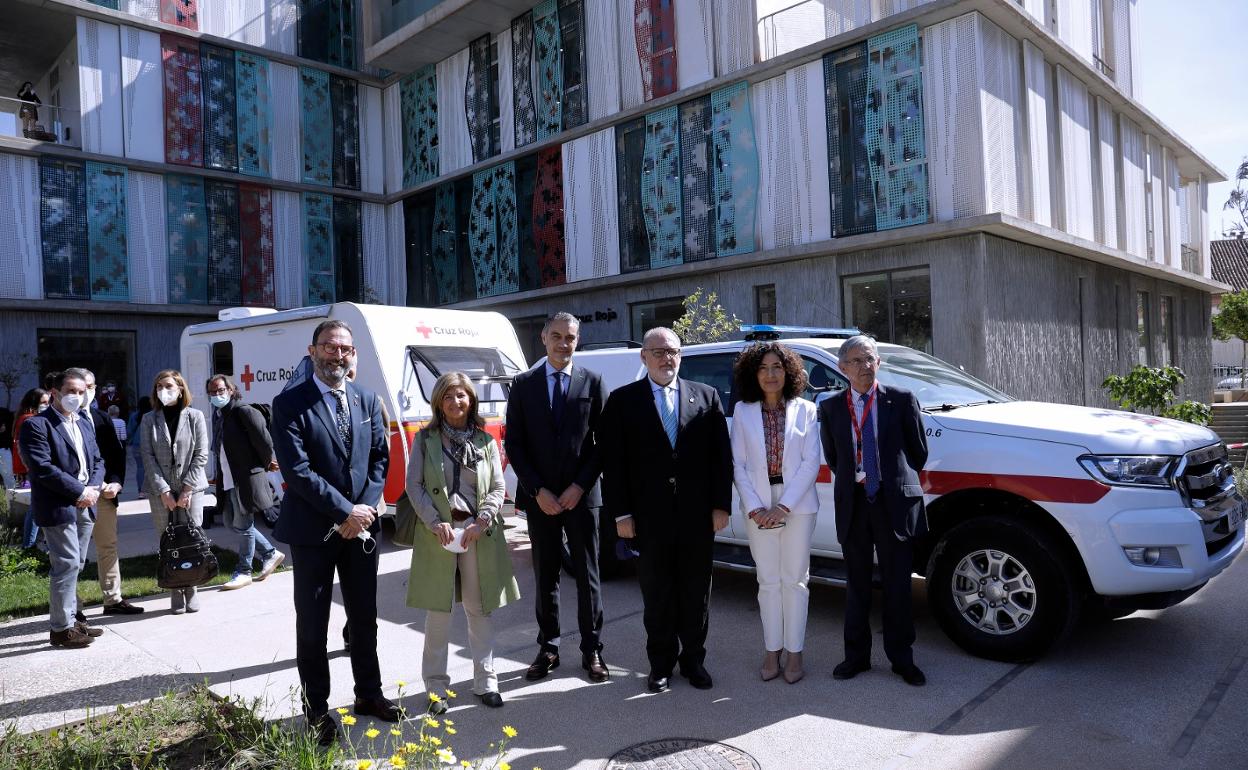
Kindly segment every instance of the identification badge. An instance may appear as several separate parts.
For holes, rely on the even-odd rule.
[[[865,482],[866,478],[865,471],[861,470],[857,470],[855,474],[855,483],[861,483]]]

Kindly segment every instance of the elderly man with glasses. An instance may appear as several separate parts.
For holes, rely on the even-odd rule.
[[[609,514],[615,517],[620,538],[636,538],[650,669],[647,688],[652,692],[666,691],[678,662],[680,672],[696,689],[711,689],[713,682],[704,665],[708,624],[714,533],[728,526],[733,470],[728,426],[716,389],[678,377],[681,340],[669,329],[658,327],[645,333],[641,355],[649,376],[612,392],[601,416],[598,444],[604,456],[604,502]]]
[[[928,531],[919,476],[928,456],[919,403],[913,394],[899,387],[882,385],[876,380],[881,362],[875,341],[863,334],[848,339],[840,346],[838,365],[851,382],[844,394],[826,399],[819,405],[821,437],[825,457],[834,475],[834,494],[837,534],[846,564],[848,593],[844,631],[845,660],[834,668],[834,679],[847,680],[870,668],[872,638],[869,620],[872,592],[873,552],[878,558],[884,596],[884,649],[893,669],[908,685],[921,686],[927,682],[923,673],[913,662],[914,625],[911,610],[912,540]]]

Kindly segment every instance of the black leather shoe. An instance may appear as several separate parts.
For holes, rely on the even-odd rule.
[[[907,666],[892,666],[892,671],[903,679],[909,685],[919,687],[926,685],[926,678],[923,672],[914,663]]]
[[[588,672],[588,677],[591,682],[602,682],[607,680],[609,676],[609,670],[602,658],[600,652],[591,652],[583,655],[582,667]]]
[[[503,700],[500,694],[494,691],[490,691],[479,696],[483,704],[488,707],[495,708],[499,708],[503,706]]]
[[[866,671],[870,669],[869,663],[862,663],[845,660],[835,667],[832,675],[834,679],[841,680],[848,680],[853,678],[858,674]]]
[[[356,715],[367,716],[372,716],[383,721],[392,723],[400,721],[401,713],[397,705],[383,696],[371,699],[355,699],[353,710]]]
[[[666,692],[670,689],[670,676],[657,675],[652,673],[647,678],[647,688],[649,692],[656,693]]]
[[[123,599],[115,603],[104,605],[103,614],[108,615],[123,615],[140,614],[144,612],[144,608],[137,606]]]
[[[79,623],[86,623],[87,618],[84,612],[79,608],[75,613],[75,621]]]
[[[680,671],[681,675],[687,679],[694,688],[704,690],[713,688],[713,681],[711,676],[704,666],[700,664],[695,667],[688,668],[682,667]]]
[[[322,747],[329,747],[337,741],[338,733],[338,724],[330,714],[323,714],[318,716],[309,715],[306,717],[309,729],[315,738],[318,745]]]
[[[527,681],[536,681],[544,678],[553,670],[559,667],[560,661],[558,654],[549,652],[543,650],[539,652],[533,663],[528,668],[525,677]]]

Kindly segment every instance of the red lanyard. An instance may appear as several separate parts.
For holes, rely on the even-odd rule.
[[[856,470],[862,471],[863,467],[862,455],[863,451],[863,443],[862,439],[863,427],[870,416],[877,390],[874,384],[869,392],[869,396],[864,406],[861,422],[857,419],[853,403],[854,399],[852,389],[847,389],[847,406],[854,431],[855,437],[856,461]]]

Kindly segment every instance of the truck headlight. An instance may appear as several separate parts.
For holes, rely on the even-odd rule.
[[[1121,486],[1137,486],[1159,488],[1172,488],[1172,476],[1180,458],[1172,456],[1142,455],[1085,455],[1078,458],[1079,464],[1096,480],[1108,485]]]

